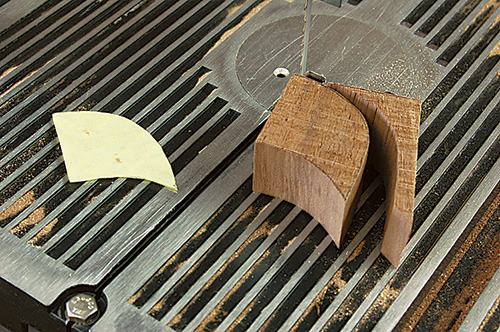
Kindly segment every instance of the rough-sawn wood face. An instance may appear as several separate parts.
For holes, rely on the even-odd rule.
[[[310,214],[323,225],[338,246],[341,242],[349,222],[365,165],[367,160],[369,144],[369,130],[365,119],[356,107],[338,93],[310,79],[295,75],[290,81],[256,141],[254,163],[254,190],[286,200],[299,206]]]
[[[355,207],[359,189],[370,146],[370,158],[384,178],[387,195],[387,219],[382,247],[382,252],[395,267],[399,264],[401,253],[409,238],[412,224],[420,106],[420,101],[408,98],[330,83],[327,87],[305,77],[293,75],[256,141],[254,161],[254,190],[292,202],[306,211],[323,225],[338,247],[350,223]]]

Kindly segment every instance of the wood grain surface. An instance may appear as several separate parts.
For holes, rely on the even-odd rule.
[[[365,119],[359,110],[337,92],[310,79],[295,75],[291,79],[258,138],[255,144],[253,187],[255,191],[274,196],[293,203],[305,210],[323,225],[339,247],[353,213],[357,196],[369,150],[369,130]]]
[[[414,203],[418,140],[420,120],[421,104],[419,100],[399,96],[388,93],[377,92],[329,82],[329,87],[333,88],[352,102],[366,117],[370,130],[370,160],[382,175],[386,189],[386,222],[381,251],[394,266],[398,266],[402,252],[410,236],[412,228]]]

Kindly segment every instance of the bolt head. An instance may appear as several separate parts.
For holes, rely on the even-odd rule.
[[[98,312],[98,306],[96,300],[92,295],[85,294],[81,293],[74,296],[66,302],[66,312],[67,318],[71,321],[78,323],[89,323],[90,318]]]

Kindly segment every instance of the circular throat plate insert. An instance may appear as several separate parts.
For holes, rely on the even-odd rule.
[[[415,68],[413,59],[399,46],[397,42],[373,26],[352,19],[335,16],[317,15],[313,17],[310,40],[307,69],[325,75],[328,81],[407,96],[412,96],[417,86],[419,70]],[[292,74],[300,72],[302,41],[303,17],[289,17],[266,25],[248,37],[239,50],[236,64],[238,78],[245,89],[258,103],[267,108],[277,100]],[[276,69],[289,71],[290,75],[275,75]]]

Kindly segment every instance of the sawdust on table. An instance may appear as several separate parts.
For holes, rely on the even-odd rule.
[[[56,224],[57,224],[59,220],[60,219],[56,218],[53,220],[39,231],[34,237],[27,241],[27,243],[33,246],[38,249],[42,247],[41,241],[43,241],[45,237],[49,235],[52,231]]]
[[[16,201],[0,214],[0,222],[9,218],[21,212],[32,204],[35,200],[34,193],[32,189],[31,191],[29,191]]]
[[[349,257],[348,256],[347,263],[349,263],[353,261],[360,255],[363,248],[365,244],[366,240],[363,240],[355,249]]]
[[[210,279],[200,290],[193,298],[190,303],[196,302],[203,294],[215,281],[219,280],[223,272],[225,272],[230,264],[237,260],[242,251],[246,249],[252,242],[260,238],[264,238],[270,235],[278,225],[270,225],[268,221],[266,221],[258,227],[245,241],[227,261],[216,271]],[[172,327],[177,324],[180,323],[183,316],[190,309],[188,304],[184,309],[171,320],[168,325]],[[231,295],[237,288],[233,287],[229,293],[225,296]],[[244,276],[248,277],[248,271]],[[244,281],[245,280],[240,280],[240,283]],[[204,322],[209,323],[205,319]],[[203,322],[200,326],[204,325]],[[212,319],[213,317],[216,315],[212,315]]]
[[[15,235],[19,237],[21,237],[26,233],[32,228],[37,225],[40,221],[42,221],[45,216],[45,208],[46,207],[42,206],[32,212],[27,218],[23,220],[16,226],[9,231],[10,233]]]
[[[500,205],[500,193],[492,202],[484,214],[455,255],[446,268],[439,276],[436,281],[423,300],[416,309],[414,313],[410,317],[403,330],[404,331],[412,331],[418,323],[445,284],[467,252],[491,218]]]
[[[339,294],[342,289],[346,286],[347,282],[341,278],[345,268],[342,268],[337,271],[329,281],[318,294],[311,303],[304,311],[299,319],[295,323],[292,327],[290,331],[300,331],[300,325],[304,320],[312,311],[316,311],[316,315],[319,317],[321,314],[321,306],[323,302],[328,297],[330,301]],[[334,293],[331,292],[332,288],[334,288]]]
[[[246,15],[243,18],[237,25],[225,32],[215,44],[209,50],[205,55],[205,56],[212,52],[218,46],[246,23],[273,0],[265,0],[254,8]],[[245,4],[248,0],[239,6],[233,7],[228,13],[228,18],[232,15]]]
[[[253,205],[251,205],[241,214],[239,218],[235,221],[230,229],[232,229],[238,225],[238,223],[252,216],[255,212],[259,212],[252,218],[255,219],[264,211],[265,211],[270,204],[270,202],[258,209],[261,211],[257,211]],[[153,316],[162,310],[166,303],[166,299],[162,299],[155,304],[148,312],[148,314]],[[195,263],[177,283],[177,284],[181,284],[184,280],[198,268],[202,262],[201,258]],[[132,297],[135,298],[135,296]]]
[[[498,309],[500,305],[500,296],[495,302],[490,310],[483,321],[480,327],[479,326],[479,330],[484,330],[486,326],[486,325],[493,316],[495,312],[497,312]]]

